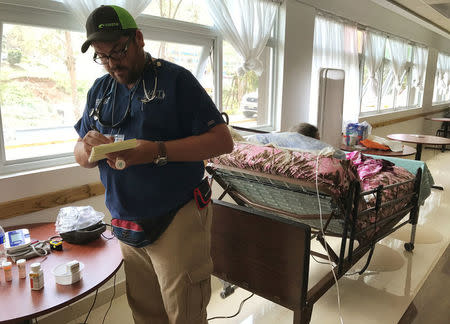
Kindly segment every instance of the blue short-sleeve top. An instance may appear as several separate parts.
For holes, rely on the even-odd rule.
[[[149,65],[145,68],[142,79],[131,89],[114,81],[109,74],[96,80],[88,93],[86,106],[83,115],[74,127],[82,139],[94,126],[103,134],[123,134],[126,139],[134,138],[155,141],[168,141],[203,134],[213,127],[225,122],[209,96],[193,75],[183,67],[163,60],[158,60],[153,69]],[[155,221],[192,199],[194,189],[201,181],[204,175],[204,165],[202,161],[188,162],[170,162],[163,166],[157,166],[152,163],[131,166],[121,171],[110,168],[104,159],[98,163],[102,183],[106,189],[105,195],[106,205],[113,218],[135,221],[150,217]],[[89,116],[91,110],[103,100],[100,119],[104,125],[114,123],[121,120],[130,105],[129,114],[117,128],[104,127],[96,120]],[[157,75],[157,97],[148,103],[142,102],[144,95],[144,87],[150,93],[154,89],[155,71]]]

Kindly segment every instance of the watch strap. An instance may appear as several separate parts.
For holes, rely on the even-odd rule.
[[[165,144],[163,141],[156,141],[156,143],[158,146],[158,151],[156,159],[154,161],[155,164],[159,165],[163,165],[167,163],[167,152]]]

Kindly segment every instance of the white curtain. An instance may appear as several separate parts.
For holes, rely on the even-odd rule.
[[[380,34],[370,31],[366,31],[364,35],[364,44],[365,64],[367,68],[368,77],[363,87],[362,97],[366,94],[371,97],[377,97],[379,84],[380,82],[377,77],[378,72],[382,64],[385,54],[386,37]]]
[[[424,86],[426,70],[428,58],[428,49],[423,47],[414,46],[413,51],[413,60],[414,64],[413,67],[413,86],[417,88],[418,91],[424,91]]]
[[[84,30],[86,20],[89,15],[93,10],[101,5],[116,5],[121,7],[125,9],[134,17],[138,16],[151,2],[153,0],[142,0],[138,1],[134,0],[63,0],[63,2],[70,10],[74,14]]]
[[[449,93],[449,84],[450,62],[450,56],[444,55],[446,54],[439,53],[438,56],[435,87],[437,92],[438,97],[437,101],[443,101],[447,98],[444,97]]]
[[[311,78],[310,107],[309,122],[313,124],[317,124],[319,85],[319,74],[321,68],[330,68],[343,69],[345,73],[344,105],[343,116],[343,121],[358,121],[359,109],[359,68],[357,38],[357,29],[356,24],[341,22],[325,16],[316,16],[314,34],[314,45]]]
[[[243,59],[243,64],[237,71],[241,75],[248,71],[255,71],[257,75],[261,75],[263,68],[263,64],[259,58],[265,47],[271,32],[279,5],[271,0],[207,0],[208,8],[210,14],[218,31],[222,34],[223,38],[229,42]]]
[[[398,92],[400,92],[402,88],[402,83],[407,71],[408,67],[407,62],[408,64],[408,52],[409,44],[403,41],[394,39],[387,39],[390,47],[390,51],[392,59],[392,68],[394,75],[395,86]]]

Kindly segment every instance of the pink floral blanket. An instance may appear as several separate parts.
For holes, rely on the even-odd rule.
[[[362,192],[375,188],[380,185],[386,185],[405,181],[414,178],[413,174],[404,169],[382,161],[367,157],[359,153],[349,155],[347,160],[341,160],[328,156],[317,156],[312,153],[295,151],[269,146],[265,146],[246,143],[236,143],[232,153],[209,159],[212,163],[287,177],[315,183],[317,177],[319,184],[326,185],[330,190],[337,204],[342,207],[352,181],[359,180],[361,184]],[[377,217],[373,212],[357,219],[357,230],[360,230],[394,213],[405,205],[406,201],[380,211]],[[383,202],[393,199],[400,193],[412,191],[413,183],[397,187],[395,190],[386,190],[382,197]],[[372,195],[361,200],[358,209],[362,210],[375,205],[375,197]],[[364,236],[372,235],[374,231],[368,231]]]

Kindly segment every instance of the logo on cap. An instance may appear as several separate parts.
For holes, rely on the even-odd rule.
[[[110,23],[100,24],[98,26],[99,29],[101,29],[105,27],[110,27],[119,26],[119,23],[115,22],[114,23]]]

